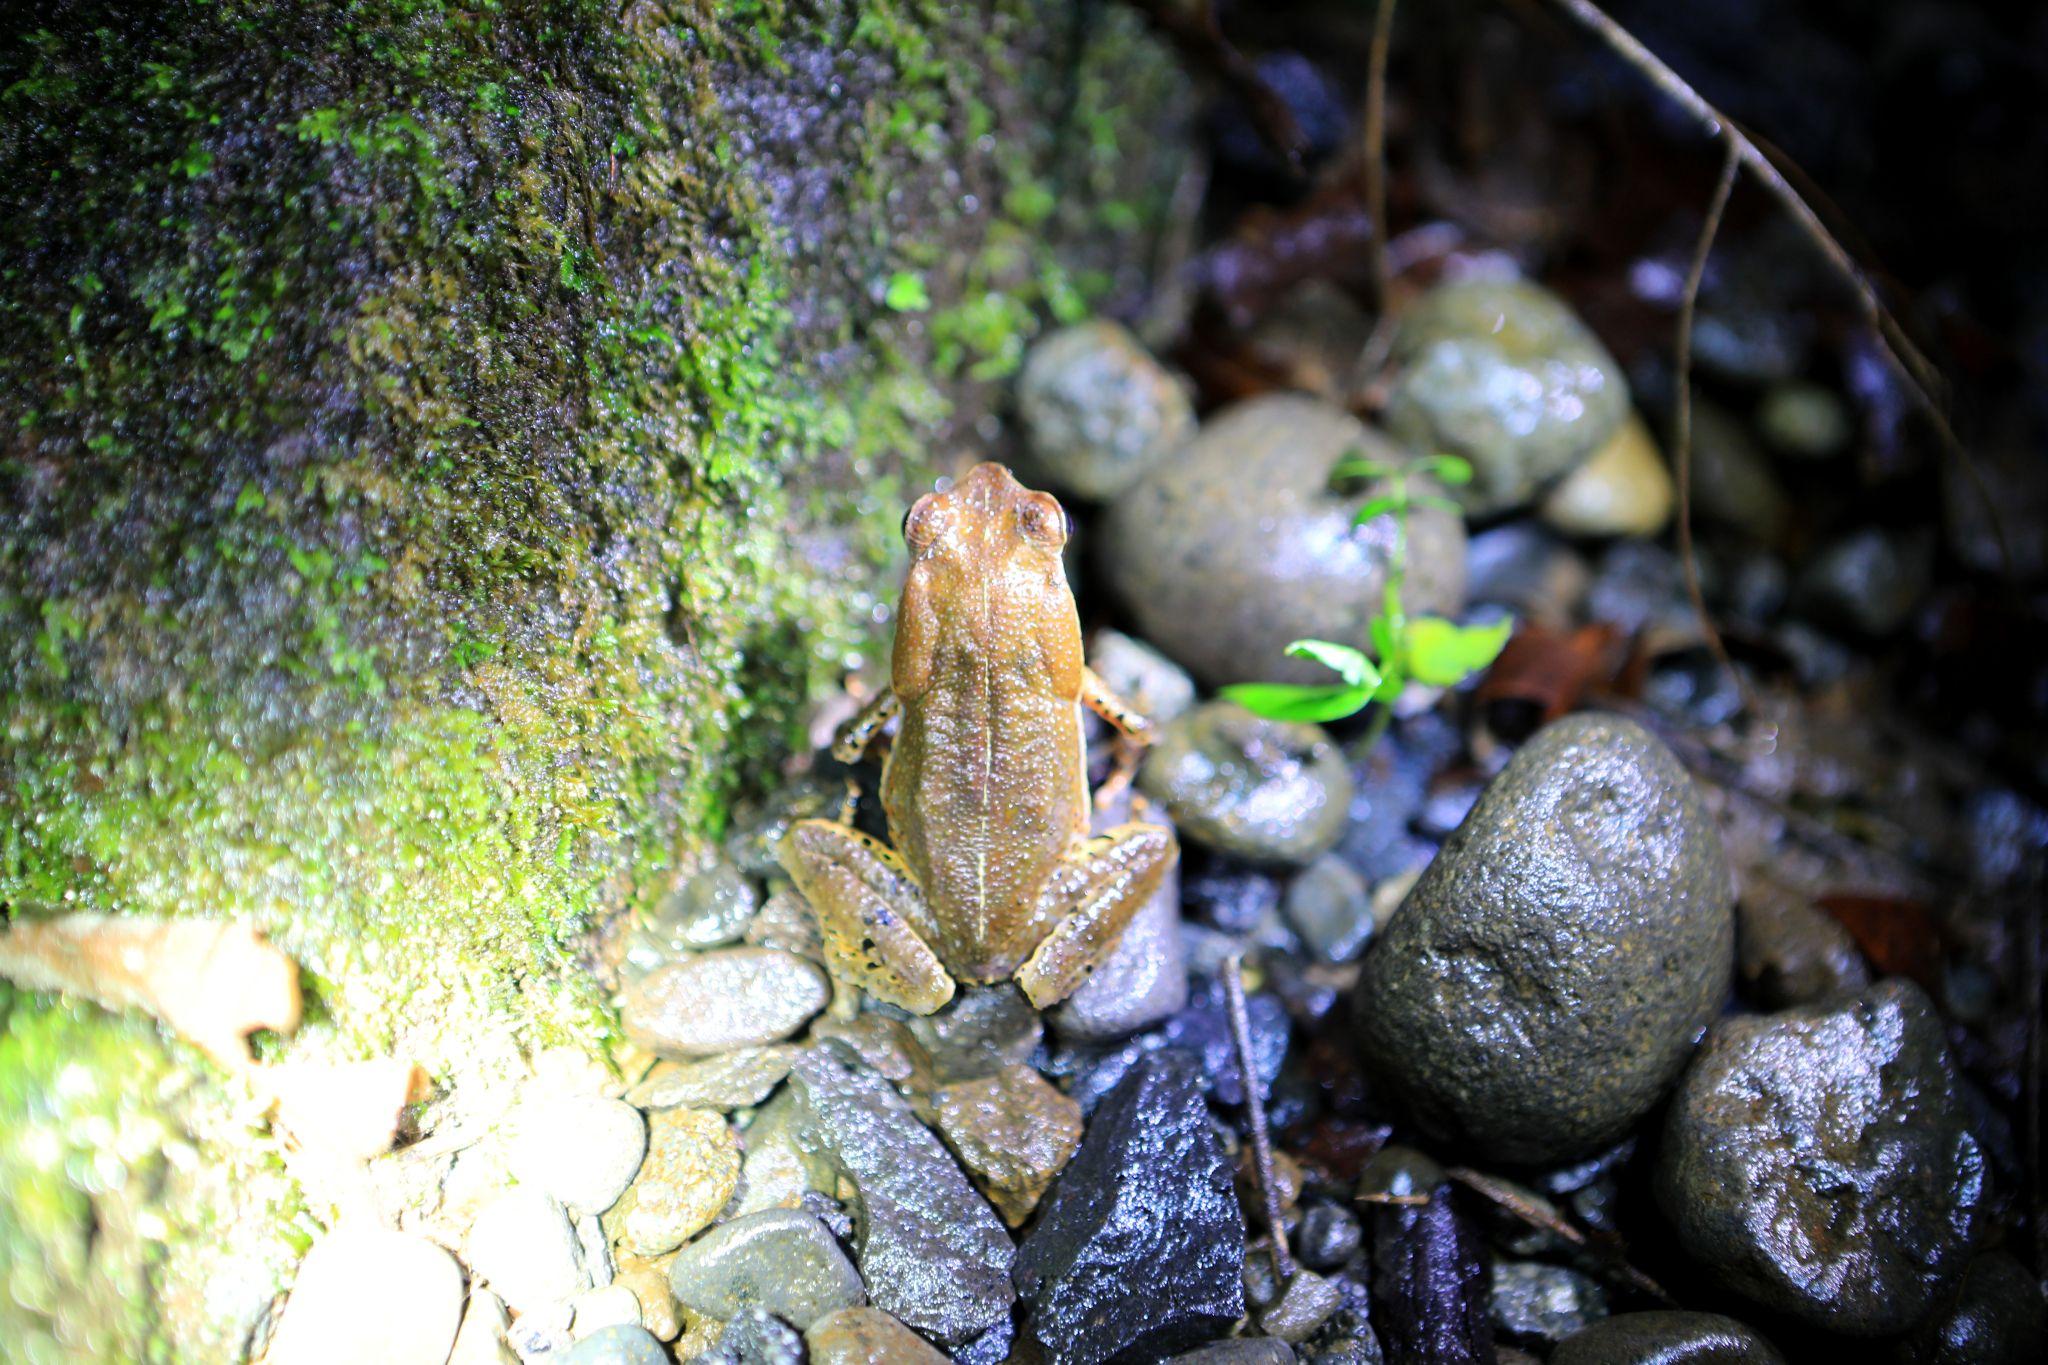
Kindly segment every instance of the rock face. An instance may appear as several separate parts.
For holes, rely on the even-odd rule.
[[[1078,1152],[1052,1189],[1037,1225],[1018,1254],[1013,1280],[1028,1307],[1022,1330],[1035,1341],[1048,1365],[1093,1365],[1121,1356],[1155,1358],[1221,1335],[1244,1311],[1242,1224],[1224,1155],[1210,1127],[1200,1075],[1194,1060],[1170,1051],[1146,1056],[1100,1104]]]
[[[1017,405],[1028,429],[1032,454],[1064,490],[1098,501],[1121,492],[1182,445],[1195,428],[1190,401],[1174,379],[1119,322],[1099,318],[1060,329],[1033,346],[1017,384]]]
[[[1078,1148],[1083,1128],[1079,1104],[1053,1087],[1035,1069],[1019,1063],[991,1076],[941,1087],[932,1096],[937,1115],[936,1128],[1010,1226],[1022,1226],[1053,1179]]]
[[[1430,1135],[1496,1160],[1541,1164],[1583,1156],[1617,1139],[1669,1086],[1699,1033],[1727,997],[1733,958],[1732,892],[1719,837],[1689,778],[1669,751],[1632,720],[1577,714],[1540,730],[1490,784],[1365,955],[1355,1001],[1362,1058]]]
[[[1398,466],[1407,456],[1337,407],[1300,395],[1267,395],[1232,407],[1208,419],[1195,439],[1115,501],[1102,538],[1110,577],[1149,640],[1207,684],[1256,680],[1328,682],[1327,669],[1283,655],[1287,643],[1308,636],[1368,648],[1367,623],[1381,612],[1385,570],[1396,532],[1390,516],[1353,529],[1350,519],[1365,499],[1387,492],[1383,485],[1341,495],[1330,490],[1330,471],[1341,460],[1358,457]],[[1410,612],[1455,615],[1463,602],[1465,537],[1460,520],[1440,510],[1418,509],[1412,514],[1404,602]]]
[[[1845,1002],[1807,1006],[1775,1015],[1726,1017],[1712,1028],[1673,1100],[1657,1170],[1657,1197],[1688,1251],[1731,1287],[1760,1301],[1842,1334],[1877,1335],[1906,1330],[1925,1315],[1964,1271],[1988,1194],[1988,1160],[1969,1127],[1968,1109],[1949,1062],[1943,1029],[1919,987],[1894,977]]]
[[[833,1313],[812,1324],[805,1334],[811,1365],[946,1365],[947,1358],[889,1314],[873,1308],[849,1308]]]
[[[1001,1221],[940,1144],[888,1082],[871,1072],[847,1067],[821,1051],[800,1056],[789,1081],[823,1153],[855,1192],[849,1203],[855,1224],[854,1251],[874,1304],[943,1346],[972,1340],[1005,1315],[1015,1297],[1009,1277],[1015,1250]]]
[[[1625,1314],[1606,1319],[1566,1338],[1549,1357],[1549,1365],[1647,1365],[1651,1362],[1692,1365],[1786,1365],[1783,1355],[1766,1339],[1744,1323],[1718,1314],[1675,1310],[1658,1310]]]
[[[1628,412],[1629,396],[1619,363],[1560,299],[1527,281],[1473,280],[1441,285],[1418,302],[1402,321],[1392,356],[1404,367],[1389,397],[1386,419],[1390,432],[1419,452],[1448,451],[1468,459],[1474,467],[1474,481],[1453,493],[1472,515],[1488,515],[1526,502],[1546,484],[1571,471],[1610,438]]]

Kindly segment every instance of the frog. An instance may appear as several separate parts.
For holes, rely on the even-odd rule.
[[[1079,619],[1062,557],[1073,526],[1055,497],[1023,487],[1003,464],[990,462],[914,502],[902,526],[911,561],[901,598],[888,682],[842,730],[833,752],[849,763],[882,741],[888,721],[898,722],[883,759],[880,796],[890,838],[888,846],[838,819],[795,821],[777,846],[777,858],[816,914],[829,968],[838,979],[916,1015],[946,1006],[962,982],[983,985],[1013,980],[1036,1009],[1047,1009],[1086,984],[1179,856],[1175,836],[1164,826],[1131,821],[1092,835],[1083,707],[1091,708],[1136,747],[1150,742],[1154,728],[1085,665]]]

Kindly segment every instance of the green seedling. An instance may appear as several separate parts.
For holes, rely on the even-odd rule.
[[[1269,719],[1319,723],[1351,716],[1376,701],[1381,703],[1363,747],[1369,751],[1384,731],[1391,716],[1390,703],[1412,682],[1451,687],[1489,666],[1504,646],[1513,623],[1466,627],[1436,616],[1408,616],[1401,606],[1401,582],[1405,575],[1410,508],[1426,505],[1459,514],[1457,504],[1433,494],[1411,492],[1410,477],[1427,473],[1448,484],[1467,484],[1473,475],[1469,463],[1455,456],[1435,454],[1403,467],[1349,459],[1333,468],[1332,481],[1355,478],[1386,479],[1391,491],[1364,504],[1353,519],[1356,526],[1386,514],[1395,517],[1396,537],[1390,559],[1381,612],[1367,628],[1375,659],[1357,648],[1322,640],[1295,640],[1286,649],[1290,656],[1314,659],[1338,673],[1341,683],[1314,685],[1250,683],[1224,687],[1220,694]]]

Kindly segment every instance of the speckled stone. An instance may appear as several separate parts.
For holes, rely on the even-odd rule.
[[[1351,777],[1340,749],[1319,726],[1263,719],[1234,702],[1213,700],[1171,722],[1148,753],[1138,781],[1145,793],[1164,805],[1184,839],[1255,862],[1304,865],[1332,847],[1343,832],[1352,797]]]
[[[655,970],[628,990],[620,1014],[629,1041],[646,1051],[678,1061],[777,1042],[791,1035],[830,1001],[830,986],[824,970],[812,962],[777,948],[725,948]]]
[[[1083,1126],[1079,1104],[1053,1087],[1030,1065],[1013,1065],[994,1076],[942,1087],[933,1095],[938,1131],[1011,1228],[1025,1223],[1045,1191],[1079,1146]]]
[[[865,1296],[861,1280],[831,1234],[815,1216],[795,1209],[772,1209],[724,1223],[681,1251],[670,1266],[670,1287],[677,1301],[686,1308],[712,1318],[729,1319],[743,1307],[759,1306],[802,1329],[827,1313],[860,1304]]]
[[[643,1109],[689,1107],[727,1110],[761,1103],[783,1079],[799,1049],[796,1045],[781,1044],[765,1047],[747,1048],[690,1063],[661,1062],[626,1094],[629,1102]]]
[[[851,1189],[855,1255],[875,1305],[943,1346],[971,1341],[1007,1313],[1015,1297],[1008,1272],[1017,1251],[988,1201],[976,1192],[937,1138],[918,1120],[893,1085],[874,1073],[846,1066],[820,1049],[800,1056],[789,1078],[792,1091],[810,1122],[813,1139]]]
[[[836,1312],[814,1322],[804,1336],[810,1352],[810,1365],[947,1365],[948,1358],[890,1314],[874,1308],[851,1308]]]
[[[1363,458],[1398,466],[1406,453],[1335,406],[1300,395],[1272,394],[1240,403],[1210,417],[1197,437],[1114,502],[1100,542],[1112,583],[1135,617],[1144,638],[1209,685],[1259,679],[1310,683],[1330,680],[1326,668],[1283,655],[1286,644],[1308,636],[1368,648],[1368,623],[1382,611],[1385,573],[1397,530],[1389,515],[1354,529],[1351,518],[1364,500],[1387,492],[1384,484],[1341,493],[1330,490],[1330,471],[1341,460]],[[1404,601],[1409,612],[1457,615],[1463,603],[1465,538],[1460,518],[1426,507],[1412,512]]]
[[[621,1100],[586,1094],[570,1094],[522,1105],[508,1118],[505,1162],[519,1182],[544,1188],[569,1209],[579,1213],[601,1213],[615,1203],[640,1166],[647,1144],[647,1129],[639,1110]]]
[[[1657,1310],[1616,1315],[1568,1336],[1550,1355],[1548,1365],[1785,1365],[1785,1358],[1767,1339],[1744,1323],[1718,1314],[1677,1310]]]
[[[624,1251],[637,1256],[656,1256],[674,1249],[710,1224],[732,1199],[741,1170],[741,1153],[722,1114],[707,1109],[677,1109],[657,1112],[649,1116],[649,1152],[636,1179],[606,1221]]]
[[[1298,1268],[1276,1300],[1259,1313],[1260,1328],[1268,1335],[1296,1345],[1306,1340],[1342,1305],[1342,1294],[1332,1282],[1310,1270]]]
[[[806,1354],[804,1339],[795,1329],[764,1309],[750,1306],[740,1310],[725,1324],[716,1349],[701,1357],[702,1365],[805,1365]]]
[[[1598,1283],[1566,1267],[1528,1261],[1505,1261],[1494,1264],[1492,1278],[1491,1318],[1499,1336],[1513,1343],[1552,1345],[1608,1315],[1605,1294]]]
[[[1700,1031],[1725,1001],[1731,979],[1734,931],[1731,887],[1718,832],[1685,770],[1660,742],[1626,718],[1581,713],[1557,721],[1532,737],[1487,788],[1366,953],[1354,1003],[1362,1060],[1428,1134],[1491,1159],[1538,1165],[1568,1160],[1610,1144],[1650,1108],[1676,1077]]]
[[[463,1313],[462,1273],[445,1250],[413,1235],[372,1227],[340,1227],[317,1242],[302,1262],[267,1358],[278,1365],[349,1365],[369,1359],[396,1365],[443,1365],[454,1343]]]
[[[1671,1104],[1656,1173],[1657,1199],[1691,1255],[1738,1292],[1838,1333],[1871,1336],[1909,1330],[1962,1275],[1987,1214],[1989,1168],[1949,1060],[1943,1027],[1917,985],[1892,977],[1848,1000],[1811,1005],[1768,1016],[1730,1016],[1715,1022]]]
[[[1389,432],[1418,452],[1450,452],[1471,461],[1476,475],[1470,484],[1451,491],[1472,515],[1491,515],[1530,500],[1543,487],[1572,470],[1609,439],[1629,411],[1629,392],[1619,363],[1560,298],[1530,281],[1479,279],[1442,284],[1417,301],[1402,320],[1391,357],[1401,368],[1384,412]]]
[[[1195,429],[1192,407],[1184,390],[1120,323],[1106,319],[1094,319],[1058,329],[1033,345],[1017,382],[1017,401],[1035,460],[1065,490],[1096,501],[1117,495],[1180,447]]]
[[[1346,962],[1360,953],[1374,930],[1370,893],[1362,877],[1337,854],[1325,853],[1292,879],[1282,899],[1282,910],[1312,956],[1325,963]]]

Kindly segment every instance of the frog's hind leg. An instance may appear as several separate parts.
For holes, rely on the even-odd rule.
[[[1129,921],[1154,893],[1178,852],[1173,832],[1158,826],[1131,822],[1080,843],[1056,864],[1041,893],[1041,915],[1057,922],[1015,976],[1034,1007],[1044,1009],[1075,992],[1113,948]]]
[[[830,970],[839,978],[883,1000],[918,1014],[929,1014],[951,1000],[956,984],[927,943],[933,920],[922,891],[896,854],[860,832],[830,821],[806,820],[794,823],[777,848],[778,859],[812,907],[819,923]]]

